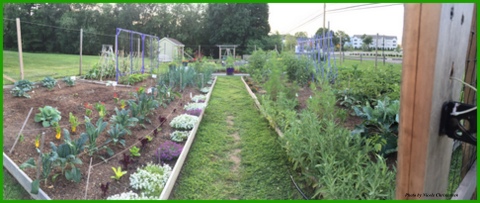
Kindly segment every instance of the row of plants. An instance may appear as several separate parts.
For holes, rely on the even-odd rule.
[[[197,95],[191,98],[192,103],[189,103],[184,106],[186,113],[179,115],[172,119],[170,126],[176,130],[170,134],[170,139],[163,143],[156,151],[155,156],[158,163],[156,164],[149,163],[143,168],[139,168],[136,173],[132,174],[129,179],[131,187],[139,192],[130,191],[119,194],[117,194],[107,197],[107,200],[157,200],[170,176],[172,170],[171,165],[165,164],[178,158],[183,150],[183,146],[182,143],[190,136],[190,132],[199,121],[198,115],[199,116],[206,106],[205,101],[207,96],[203,95]],[[124,155],[123,163],[130,162],[128,155]],[[141,156],[139,155],[133,154],[131,149],[132,156]],[[108,189],[108,182],[106,188]]]
[[[398,112],[398,101],[391,101],[389,99],[375,100],[375,106],[355,106],[354,114],[365,118],[364,123],[351,132],[340,125],[347,117],[349,109],[338,108],[337,104],[343,101],[337,101],[337,88],[349,82],[342,75],[342,68],[339,72],[338,83],[333,85],[319,77],[315,77],[312,83],[307,81],[311,78],[302,78],[301,74],[297,74],[298,68],[288,68],[300,63],[302,59],[284,56],[280,58],[272,54],[264,54],[265,58],[253,61],[251,75],[253,80],[265,90],[266,94],[259,96],[263,111],[266,113],[272,127],[279,127],[285,136],[281,139],[282,145],[286,151],[295,171],[301,174],[303,186],[310,193],[310,198],[321,199],[392,199],[394,193],[395,169],[390,170],[383,155],[393,152],[396,146],[396,139],[395,128],[399,120],[394,118]],[[299,82],[301,87],[309,84],[312,94],[307,101],[307,106],[304,110],[298,108],[299,102],[298,98]],[[259,71],[268,73],[265,77],[256,75]],[[367,75],[363,75],[361,80],[368,81]],[[254,64],[263,67],[259,68],[253,68]],[[393,94],[395,90],[387,93]],[[379,85],[375,82],[372,86]]]
[[[14,97],[20,97],[31,98],[31,96],[27,93],[31,91],[35,88],[35,83],[25,79],[26,80],[20,80],[15,82],[13,87],[10,92]],[[42,86],[47,88],[51,91],[57,84],[57,80],[49,76],[46,76],[41,82]],[[71,76],[73,77],[64,77],[62,81],[68,86],[70,86],[70,87],[75,85],[75,76]]]

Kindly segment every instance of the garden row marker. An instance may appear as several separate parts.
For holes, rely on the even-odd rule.
[[[88,189],[89,182],[90,172],[92,168],[92,156],[90,159],[90,162],[88,170],[87,181],[85,189],[85,194],[84,198],[85,200],[87,199]]]
[[[21,76],[21,80],[25,79],[24,78],[24,69],[23,58],[22,45],[21,34],[21,30],[20,19],[18,18],[16,18],[17,36],[18,48],[19,58],[20,70]]]
[[[14,148],[17,143],[20,136],[29,118],[33,109],[33,107],[31,107],[31,108],[27,116],[27,117],[24,122],[21,129],[20,130],[14,143],[12,146],[12,147],[9,152],[11,154]]]
[[[476,17],[473,12],[474,4],[406,4],[404,16],[404,53],[402,74],[400,112],[396,193],[396,199],[442,199],[446,198],[435,194],[446,194],[453,143],[447,136],[439,136],[439,129],[441,109],[444,102],[459,100],[462,84],[452,81],[449,77],[462,78],[465,71],[465,60],[468,47],[468,40],[471,29],[472,18]],[[423,194],[434,194],[429,197]]]

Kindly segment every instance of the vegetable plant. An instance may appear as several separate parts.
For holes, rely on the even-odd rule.
[[[113,142],[114,145],[118,144],[118,143],[125,147],[125,139],[122,138],[127,134],[127,132],[125,128],[124,128],[119,124],[114,124],[116,125],[111,125],[109,130],[107,132],[110,137],[110,138],[107,139],[106,143]]]
[[[140,90],[136,93],[133,93],[135,100],[131,100],[127,101],[127,102],[129,106],[133,117],[137,118],[142,123],[146,121],[150,123],[151,121],[146,117],[149,115],[153,112],[153,110],[159,107],[159,102],[155,99],[153,95],[149,95],[144,92],[144,91]]]
[[[30,98],[30,95],[26,93],[30,91],[34,88],[33,87],[34,83],[33,83],[28,80],[19,80],[14,83],[14,86],[10,92],[13,96],[18,97],[23,97]]]
[[[104,149],[97,146],[96,140],[100,134],[104,131],[107,125],[107,122],[103,122],[103,118],[99,118],[96,124],[96,127],[95,125],[91,123],[90,118],[86,117],[85,118],[85,122],[86,132],[82,133],[81,136],[88,136],[89,144],[87,145],[87,149],[89,156],[93,156],[93,154],[102,149]]]
[[[130,117],[129,112],[130,114],[130,110],[124,110],[126,109],[118,110],[116,107],[115,110],[116,115],[113,115],[110,120],[111,122],[115,124],[119,124],[127,133],[127,134],[131,135],[131,131],[129,129],[130,127],[134,127],[137,123],[139,121],[138,119],[134,117]]]
[[[111,176],[111,178],[117,180],[117,181],[120,180],[120,179],[123,175],[127,173],[127,171],[122,171],[121,167],[115,168],[116,167],[112,167],[113,173],[114,171],[114,176]]]
[[[71,129],[72,133],[75,133],[76,131],[77,126],[79,125],[78,118],[73,115],[71,111],[69,114],[69,121],[71,125]]]
[[[61,119],[61,112],[57,110],[57,109],[50,106],[46,106],[42,108],[39,108],[40,112],[41,113],[36,114],[34,119],[36,123],[37,122],[41,122],[43,127],[49,127],[54,124],[53,123],[57,122],[58,123]]]
[[[49,76],[45,77],[42,81],[42,86],[46,87],[50,90],[54,88],[57,83],[57,81],[53,78]]]
[[[140,152],[140,148],[139,148],[135,146],[133,146],[133,147],[129,149],[131,155],[135,157],[139,157],[141,156]]]
[[[207,107],[206,103],[188,103],[188,104],[184,106],[185,111],[186,110],[195,109],[205,109],[206,105]]]
[[[199,118],[195,116],[184,114],[183,114],[176,117],[170,122],[170,126],[177,129],[186,130],[191,130],[195,125],[198,122]]]
[[[99,115],[100,118],[104,118],[105,115],[106,117],[106,113],[105,104],[103,102],[99,102],[95,104],[95,109],[98,111]]]
[[[124,169],[127,170],[128,170],[128,165],[133,163],[134,160],[130,157],[130,155],[123,153],[123,157],[122,160],[121,160],[118,162],[122,164]]]
[[[53,125],[54,129],[55,127],[56,134],[55,138],[58,139],[62,138],[61,137],[61,129],[58,123],[59,122],[54,122]]]
[[[40,144],[40,139],[41,135],[37,135],[35,139],[35,147],[38,148],[39,148]]]
[[[87,116],[91,116],[93,108],[93,105],[89,103],[86,102],[84,105],[85,109],[85,115]]]
[[[106,197],[109,187],[110,182],[108,182],[105,184],[102,183],[100,186],[102,192],[102,196],[105,197]]]
[[[68,86],[74,86],[75,84],[75,80],[71,77],[67,77],[69,76],[65,77],[64,76],[63,80],[67,85]]]

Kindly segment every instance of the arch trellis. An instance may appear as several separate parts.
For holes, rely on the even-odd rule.
[[[138,55],[141,54],[141,65],[140,72],[143,74],[145,71],[145,41],[147,41],[147,52],[149,49],[150,68],[150,72],[152,72],[154,66],[158,69],[160,64],[156,58],[157,54],[154,53],[159,50],[157,49],[160,39],[156,36],[151,35],[138,32],[121,28],[116,28],[115,43],[115,59],[116,77],[116,81],[118,81],[119,77],[125,75],[134,73],[134,61],[133,63],[135,53],[134,50],[134,46],[135,40],[134,36],[139,36],[138,40],[141,41],[136,45],[141,46],[141,52],[136,54]],[[129,39],[130,49],[128,55],[130,59],[130,71],[121,71],[119,68],[119,48],[118,50],[119,42],[119,37],[122,32],[126,32],[129,36],[128,41]]]

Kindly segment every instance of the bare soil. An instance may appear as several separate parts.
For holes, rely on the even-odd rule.
[[[45,131],[45,139],[43,153],[50,152],[50,141],[57,145],[63,144],[63,139],[55,140],[55,130],[51,128],[45,128],[39,123],[34,123],[34,116],[39,112],[39,108],[47,105],[58,108],[61,113],[62,118],[59,123],[62,128],[66,128],[71,131],[68,117],[69,111],[79,118],[80,123],[84,123],[85,103],[94,104],[98,102],[104,102],[108,113],[103,121],[109,121],[114,112],[115,107],[120,108],[120,104],[114,102],[113,96],[116,92],[120,100],[134,99],[130,93],[140,86],[148,87],[155,83],[153,79],[149,79],[132,87],[108,87],[104,85],[88,83],[80,81],[73,87],[67,87],[64,82],[59,82],[61,88],[57,87],[50,91],[43,87],[35,88],[33,92],[29,92],[31,99],[14,97],[9,93],[10,89],[4,89],[3,94],[4,101],[3,122],[3,151],[19,166],[31,157],[36,159],[39,155],[36,151],[34,144],[36,136]],[[88,187],[86,188],[90,158],[86,153],[79,154],[83,164],[78,166],[82,174],[81,183],[73,183],[65,179],[64,175],[59,175],[54,182],[50,176],[46,184],[42,181],[40,187],[53,199],[84,199],[86,189],[88,190],[87,199],[105,199],[100,188],[100,184],[110,182],[108,196],[132,190],[129,185],[129,176],[136,171],[136,168],[151,162],[157,163],[155,156],[156,149],[167,139],[173,130],[168,123],[177,115],[184,113],[183,105],[190,101],[190,92],[194,95],[201,94],[197,88],[187,88],[181,93],[182,97],[172,102],[165,108],[161,107],[155,110],[149,117],[152,123],[145,123],[145,128],[138,125],[132,129],[132,134],[125,137],[127,147],[109,145],[115,154],[107,163],[97,156],[93,157]],[[122,153],[129,154],[128,148],[135,146],[140,147],[139,139],[143,138],[147,135],[151,135],[154,139],[147,144],[146,148],[142,149],[140,157],[134,158],[135,162],[129,166],[128,173],[118,181],[109,178],[114,175],[112,168],[122,166],[119,162],[123,157]],[[33,110],[22,133],[24,140],[17,143],[12,153],[8,153],[14,142],[28,114],[31,107]],[[109,128],[110,124],[97,140],[97,145],[102,145],[109,136],[106,132]],[[71,135],[71,139],[77,139],[81,133],[85,131],[84,124],[77,126],[77,132]],[[26,174],[34,180],[36,176],[35,169],[25,169]],[[90,120],[95,124],[98,119],[98,112],[94,109]],[[159,126],[161,129],[156,137],[153,137],[153,130]],[[168,119],[160,127],[159,115]],[[108,158],[108,154],[102,150],[98,155]],[[61,173],[57,168],[50,175]],[[169,163],[173,169],[175,161]]]

